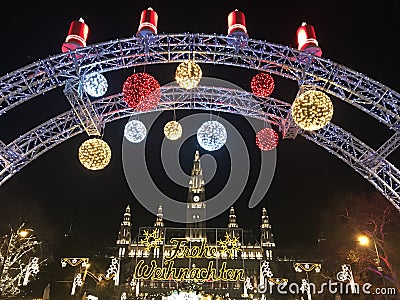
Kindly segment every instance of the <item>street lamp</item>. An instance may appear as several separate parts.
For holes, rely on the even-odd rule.
[[[16,233],[22,238],[26,238],[34,231],[31,229],[21,229],[23,230],[20,230]]]
[[[373,235],[372,234],[370,239],[367,235],[362,235],[358,236],[358,241],[361,246],[369,247],[370,241],[372,239],[376,256],[376,258],[377,270],[380,271],[380,275],[381,275],[384,286],[386,289],[386,281],[383,273],[383,269],[381,266],[380,262],[380,258],[377,246],[375,239]],[[387,299],[387,295],[385,295],[385,299]]]
[[[374,237],[372,235],[372,239],[376,256],[376,260],[377,268],[380,272],[381,271],[383,270],[380,264],[380,258],[376,242]],[[362,235],[358,236],[358,241],[361,246],[368,247],[371,239],[367,236],[365,235]]]

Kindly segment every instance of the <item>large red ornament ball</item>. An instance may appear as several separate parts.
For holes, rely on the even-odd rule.
[[[135,73],[127,78],[124,83],[122,91],[124,100],[127,102],[128,106],[139,111],[145,111],[153,109],[157,106],[161,98],[160,84],[158,82],[155,78],[147,73]]]
[[[274,149],[277,147],[279,138],[277,132],[275,131],[271,128],[265,128],[261,130],[256,134],[256,144],[261,150],[265,151],[269,151]]]
[[[274,80],[272,76],[266,73],[259,73],[252,78],[251,83],[251,89],[254,95],[258,97],[267,97],[272,94],[273,91],[275,86]]]

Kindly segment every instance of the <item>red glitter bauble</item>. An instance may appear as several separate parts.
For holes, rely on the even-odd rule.
[[[161,98],[160,84],[158,82],[154,77],[146,73],[135,73],[127,78],[124,83],[122,91],[124,100],[127,102],[128,106],[139,111],[145,111],[153,109],[157,106]]]
[[[270,75],[266,73],[259,73],[252,78],[251,83],[251,89],[254,95],[258,97],[267,97],[272,94],[273,91],[275,86],[273,77]]]
[[[277,147],[279,138],[277,133],[271,128],[265,128],[261,130],[256,134],[256,144],[261,150],[265,151],[269,151],[274,149]]]

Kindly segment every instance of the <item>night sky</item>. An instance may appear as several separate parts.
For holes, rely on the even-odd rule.
[[[399,92],[398,77],[398,40],[400,1],[368,1],[358,5],[348,1],[335,1],[327,4],[323,1],[261,1],[257,4],[253,1],[174,2],[168,1],[112,1],[105,5],[92,1],[40,1],[8,2],[9,9],[3,12],[0,24],[2,31],[0,74],[5,74],[33,62],[59,53],[71,21],[83,18],[90,28],[88,45],[136,34],[141,11],[151,6],[159,15],[158,33],[198,32],[227,34],[227,15],[236,8],[245,13],[248,32],[251,38],[295,47],[296,30],[304,20],[314,26],[324,57],[360,72]],[[69,231],[80,240],[82,251],[109,246],[115,242],[123,212],[127,204],[131,205],[134,232],[140,226],[151,226],[156,218],[140,205],[133,196],[125,179],[121,161],[121,146],[126,118],[106,125],[104,139],[112,148],[113,156],[109,165],[102,171],[93,172],[85,169],[78,160],[77,152],[80,145],[88,136],[83,133],[52,149],[27,166],[0,187],[0,232],[5,232],[10,224],[14,226],[23,221],[41,233],[44,238],[56,243]],[[321,232],[324,212],[346,193],[372,193],[375,188],[341,160],[300,136],[293,140],[280,140],[277,152],[277,164],[274,179],[263,201],[253,209],[248,209],[246,197],[253,187],[257,173],[249,177],[248,189],[235,205],[239,226],[251,229],[257,234],[261,219],[261,207],[267,207],[278,247],[291,248],[300,246],[313,247]],[[70,108],[69,104],[62,92],[62,87],[41,96],[35,97],[2,116],[0,120],[0,139],[7,144],[23,133]],[[332,98],[335,110],[332,121],[376,149],[393,133],[373,118],[342,101]],[[223,79],[233,83],[250,92],[250,80],[257,72],[238,68],[207,65],[202,67],[204,76]],[[208,197],[222,188],[227,178],[224,162],[226,150],[214,153],[221,174],[206,187]],[[177,64],[146,66],[145,70],[158,79],[162,86],[172,81]],[[186,199],[187,189],[175,185],[163,176],[157,176],[160,167],[153,161],[155,179],[167,191],[182,200]],[[276,86],[273,96],[291,103],[296,92],[296,84],[284,81],[276,77]],[[107,96],[121,92],[123,80],[135,71],[132,69],[105,74],[110,84]],[[255,136],[245,130],[248,125],[243,117],[236,115],[220,114],[243,131],[257,163],[257,152],[253,143]],[[181,166],[189,173],[197,142],[193,139],[186,142],[180,152]],[[227,226],[228,211],[209,222],[210,226]],[[388,156],[395,166],[400,167],[400,149]],[[160,133],[153,130],[154,138],[154,146],[160,140]],[[166,112],[160,122],[171,118],[172,112]],[[176,111],[178,119],[190,113]],[[138,67],[136,71],[143,71],[144,67]]]

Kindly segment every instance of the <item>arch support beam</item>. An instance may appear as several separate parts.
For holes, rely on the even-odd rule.
[[[379,167],[381,160],[385,159],[395,150],[400,146],[400,131],[397,131],[375,152],[371,154],[370,154],[364,159],[364,163],[368,164],[371,168],[375,168]]]
[[[103,124],[93,106],[91,101],[86,93],[82,88],[82,84],[79,80],[75,79],[71,79],[66,82],[65,87],[63,91],[65,95],[72,107],[77,117],[80,121],[84,128],[86,132],[89,136],[101,136],[103,128]]]

